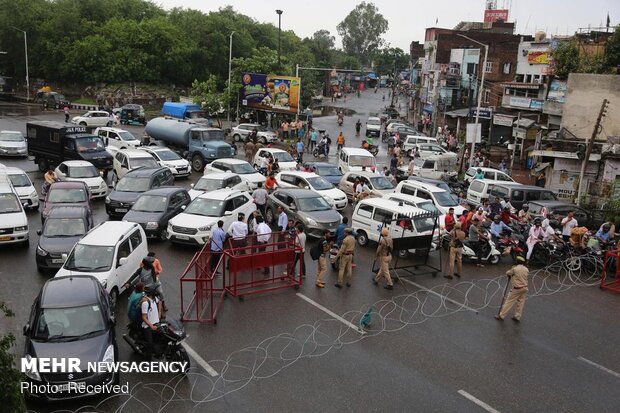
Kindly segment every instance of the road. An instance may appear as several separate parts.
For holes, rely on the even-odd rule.
[[[495,321],[506,279],[503,275],[509,267],[507,260],[481,269],[466,263],[461,281],[426,275],[410,276],[403,270],[396,271],[403,277],[392,292],[373,285],[370,276],[375,247],[358,247],[353,287],[340,289],[333,287],[335,273],[329,269],[326,289],[315,288],[316,263],[307,258],[308,278],[300,289],[246,297],[244,301],[227,298],[223,303],[216,324],[186,323],[189,336],[185,343],[195,352],[192,371],[186,378],[155,374],[123,374],[120,381],[130,383],[130,395],[53,404],[29,404],[31,411],[99,411],[103,412],[270,411],[368,411],[519,412],[530,411],[617,412],[620,383],[620,352],[615,350],[620,338],[617,295],[602,291],[591,281],[534,269],[522,323]],[[31,247],[0,247],[0,297],[17,315],[11,319],[0,319],[0,327],[17,335],[16,354],[21,355],[23,340],[21,335],[31,304],[48,277],[37,273],[34,257],[40,220],[37,212],[29,212]],[[179,277],[196,250],[153,241],[148,248],[156,252],[164,267],[162,277],[171,317],[180,312]],[[35,108],[0,106],[0,129],[24,130],[27,120],[63,119],[61,112],[42,113]],[[343,130],[350,146],[354,139],[354,123],[380,108],[382,94],[369,91],[360,98],[350,97],[346,106],[357,113],[345,119]],[[116,329],[121,360],[137,360],[121,337],[126,323],[126,296],[121,296]],[[39,189],[43,178],[31,160],[1,159],[2,163],[27,169]],[[334,115],[315,119],[315,124],[335,137],[338,131]],[[373,307],[371,327],[363,333],[356,328],[362,315]],[[102,201],[96,201],[95,222],[107,220]],[[194,173],[190,178],[176,184],[187,187],[199,177]],[[381,167],[386,162],[384,144],[377,160]],[[127,127],[137,136],[141,136],[142,127]],[[440,258],[436,253],[430,262],[438,266]],[[350,217],[350,206],[343,213]]]

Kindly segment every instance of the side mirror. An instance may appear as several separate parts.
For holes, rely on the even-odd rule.
[[[190,188],[194,188],[194,184],[195,185],[193,182],[191,185],[190,183]]]
[[[128,260],[128,258],[127,257],[123,257],[119,259],[118,264],[119,267],[127,264]]]
[[[43,230],[39,229],[36,231],[37,235],[41,236],[42,235],[42,231]]]
[[[232,216],[232,211],[225,211],[224,214],[226,216]]]
[[[29,334],[30,330],[30,325],[28,322],[25,326],[24,324],[23,331],[23,335],[27,336]]]
[[[182,205],[181,208],[181,210],[185,210],[187,206],[186,205]]]
[[[61,257],[63,261],[66,261],[68,257],[68,254],[64,253],[60,255],[62,256]]]
[[[293,204],[289,206],[289,209],[292,210],[296,210],[296,206]]]

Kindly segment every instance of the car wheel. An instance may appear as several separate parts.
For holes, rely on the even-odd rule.
[[[82,126],[87,126],[87,123],[83,121],[78,124]]]
[[[204,170],[205,164],[204,160],[201,155],[197,154],[194,154],[191,160],[192,164],[192,169],[196,172],[201,172]]]
[[[357,241],[360,246],[366,246],[368,243],[368,238],[367,234],[363,231],[358,231],[357,234]]]
[[[112,121],[108,121],[106,124],[107,127],[109,127],[113,126],[113,122]]]
[[[236,142],[240,142],[241,138],[239,134],[234,134],[233,136],[233,140]]]
[[[408,250],[398,250],[397,253],[398,257],[401,258],[406,258],[408,255]]]
[[[274,218],[275,214],[271,208],[267,208],[266,213],[266,218],[265,216],[266,222],[266,223],[271,224],[274,222]]]
[[[118,298],[119,292],[118,294],[118,290],[115,286],[110,293],[110,304],[113,311],[115,310],[115,308]]]

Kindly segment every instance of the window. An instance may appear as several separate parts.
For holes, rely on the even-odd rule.
[[[281,175],[281,180],[287,183],[295,185],[296,181],[296,177],[289,175]]]
[[[127,239],[121,243],[118,250],[117,259],[117,265],[121,258],[125,258],[129,256],[131,252],[130,243],[130,241],[131,240]]]
[[[515,201],[523,201],[524,199],[524,195],[523,191],[519,190],[515,190],[512,192],[512,196],[511,199]]]
[[[495,173],[491,171],[487,171],[483,173],[485,174],[484,175],[485,179],[494,180],[495,180]]]
[[[182,204],[184,202],[185,198],[183,193],[181,192],[180,192],[173,195],[170,200],[170,207],[174,207],[175,208]]]
[[[493,62],[488,62],[487,60],[485,67],[485,73],[492,73],[493,71]]]
[[[347,178],[347,182],[353,183],[355,182],[355,178],[357,178],[352,174],[350,174]]]
[[[426,160],[423,165],[422,168],[425,169],[433,169],[435,165],[435,161],[427,160]]]
[[[234,209],[236,209],[240,208],[246,204],[247,202],[247,198],[244,196],[238,196],[233,199],[234,203]]]
[[[393,213],[379,208],[376,208],[373,216],[373,220],[383,223],[388,223],[392,221],[393,215]]]
[[[372,217],[373,207],[369,205],[361,205],[358,209],[358,215],[361,217],[366,218],[370,218]]]
[[[473,192],[480,193],[483,191],[484,187],[484,183],[476,180],[471,182],[469,189]]]
[[[67,139],[66,141],[65,139],[64,145],[65,149],[70,150],[74,150],[75,148],[74,141],[69,139]]]
[[[107,131],[103,130],[100,130],[98,133],[99,136],[105,138],[107,135]]]
[[[432,199],[431,195],[425,191],[421,190],[418,190],[417,195],[419,197],[425,199]]]
[[[115,156],[115,159],[120,162],[124,161],[123,160],[123,154],[119,152],[117,152]]]
[[[503,64],[503,74],[510,74],[511,70],[511,63],[509,62],[507,62]]]
[[[59,170],[64,174],[67,174],[68,170],[68,169],[66,164],[62,164],[59,166]]]
[[[132,246],[132,251],[135,251],[142,242],[142,238],[141,234],[139,230],[135,230],[130,236],[129,238]]]
[[[508,175],[501,173],[496,173],[497,177],[496,176],[496,180],[503,181],[512,181],[512,180]]]
[[[483,92],[483,99],[484,103],[489,103],[491,95],[491,91],[488,89],[484,89]]]
[[[276,193],[275,196],[278,200],[279,201],[285,204],[287,203],[287,195],[280,193]]]
[[[191,134],[191,139],[194,140],[201,140],[200,132],[198,131],[192,131]]]
[[[229,180],[229,186],[234,186],[242,182],[240,177],[236,175],[236,176],[231,177]]]
[[[406,185],[403,185],[401,188],[401,193],[410,195],[414,196],[416,195],[416,191],[415,188],[412,188]]]

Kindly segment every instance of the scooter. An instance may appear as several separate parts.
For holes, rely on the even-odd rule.
[[[312,155],[316,158],[323,158],[327,157],[327,154],[325,152],[325,146],[327,145],[319,143],[313,150]]]
[[[180,321],[176,320],[166,320],[157,324],[157,330],[153,331],[153,356],[158,359],[163,359],[171,361],[185,362],[185,373],[189,370],[190,364],[190,359],[185,349],[181,343],[187,336],[184,327]],[[142,356],[146,356],[147,352],[146,345],[141,329],[130,323],[127,327],[127,333],[123,334],[123,338],[132,348],[137,353]]]
[[[495,245],[492,240],[487,241],[487,245],[483,245],[483,249],[482,260],[488,262],[493,265],[498,263],[501,257],[501,253],[497,250]],[[477,256],[473,248],[469,244],[466,240],[463,244],[463,250],[462,257],[468,259],[473,260],[477,260]]]

